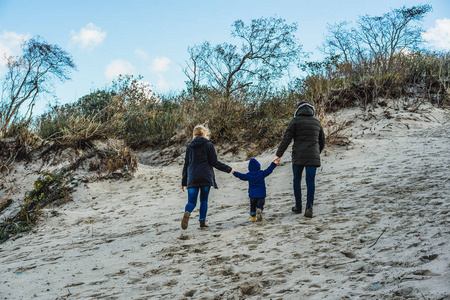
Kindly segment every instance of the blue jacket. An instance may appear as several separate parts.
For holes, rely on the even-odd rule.
[[[261,165],[256,159],[252,158],[249,162],[248,168],[249,172],[245,174],[240,173],[236,171],[232,174],[236,177],[244,181],[249,181],[249,198],[255,198],[259,197],[264,198],[266,197],[266,191],[265,182],[264,178],[271,174],[274,169],[277,166],[273,161],[270,165],[265,171],[261,170]]]
[[[218,161],[214,145],[207,139],[203,137],[195,137],[189,144],[186,149],[184,165],[182,173],[182,186],[186,186],[190,188],[206,186],[212,186],[217,189],[213,167],[217,168],[219,170],[229,173],[231,172],[231,167]]]

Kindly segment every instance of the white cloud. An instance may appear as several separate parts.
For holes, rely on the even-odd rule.
[[[148,56],[146,52],[140,49],[136,49],[134,53],[135,53],[135,55],[142,59],[146,61],[147,59],[148,61]]]
[[[170,85],[161,74],[158,74],[157,88],[161,91],[165,91],[169,90]]]
[[[83,49],[89,48],[93,48],[100,45],[103,41],[107,35],[106,31],[102,31],[101,28],[92,23],[88,23],[85,27],[81,28],[79,32],[71,31],[72,38],[72,42],[79,45]]]
[[[120,75],[125,75],[129,74],[130,75],[134,73],[135,71],[135,67],[130,63],[126,61],[120,60],[113,60],[113,61],[109,63],[105,71],[105,77],[109,79],[113,79],[119,76]]]
[[[441,19],[435,21],[435,27],[432,27],[422,34],[423,40],[430,42],[435,48],[445,50],[450,50],[450,19],[445,18]]]
[[[0,67],[6,66],[6,57],[11,56],[20,55],[20,47],[24,42],[30,38],[30,34],[25,34],[25,35],[14,32],[7,31],[3,31],[0,35]]]
[[[151,70],[156,73],[159,72],[165,72],[169,70],[169,65],[170,65],[172,61],[169,58],[165,57],[159,57],[155,59],[154,58],[151,68]]]

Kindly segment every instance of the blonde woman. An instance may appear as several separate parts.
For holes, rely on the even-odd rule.
[[[214,145],[207,139],[209,132],[205,126],[201,125],[197,125],[193,131],[193,139],[186,148],[185,160],[182,175],[182,189],[184,192],[187,187],[188,195],[188,202],[185,208],[185,212],[182,219],[181,224],[182,229],[187,229],[189,218],[197,203],[198,196],[200,193],[200,215],[199,219],[200,225],[200,229],[205,229],[209,227],[206,224],[206,218],[208,206],[208,197],[211,186],[217,189],[213,167],[221,171],[229,173],[233,170],[231,167],[218,161]]]

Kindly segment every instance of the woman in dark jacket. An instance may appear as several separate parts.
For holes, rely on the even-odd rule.
[[[305,216],[311,218],[313,215],[313,208],[315,189],[315,182],[316,168],[321,166],[320,155],[325,145],[325,138],[323,129],[320,122],[315,116],[315,108],[311,105],[305,102],[300,102],[293,118],[288,125],[286,129],[277,151],[276,155],[280,159],[293,139],[294,141],[292,148],[292,165],[294,178],[293,183],[294,196],[296,205],[292,209],[293,213],[302,213],[301,181],[303,169],[305,169],[305,176],[307,188],[307,196]]]
[[[188,203],[185,208],[185,212],[182,219],[181,226],[183,230],[187,228],[190,215],[196,206],[199,193],[200,191],[200,229],[207,229],[206,218],[208,203],[208,197],[211,186],[217,189],[213,167],[221,171],[229,173],[233,170],[231,167],[218,161],[214,146],[207,138],[207,128],[201,125],[197,125],[194,129],[193,134],[193,139],[188,145],[186,150],[185,159],[182,176],[182,188],[183,192],[187,187],[188,193]]]

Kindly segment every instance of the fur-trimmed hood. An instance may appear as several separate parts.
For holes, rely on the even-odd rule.
[[[299,105],[297,109],[294,114],[294,117],[296,117],[300,115],[306,115],[315,116],[315,110],[314,106],[311,105],[307,103],[305,103],[300,105]]]

